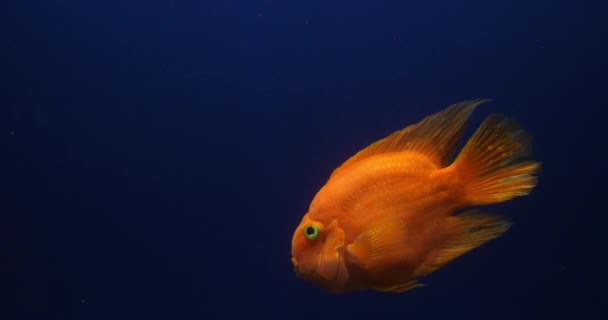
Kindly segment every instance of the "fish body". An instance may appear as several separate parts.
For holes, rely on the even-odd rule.
[[[536,184],[535,174],[541,168],[539,163],[528,159],[530,151],[528,135],[513,121],[501,115],[489,116],[453,161],[457,145],[470,114],[484,99],[458,103],[415,124],[398,131],[360,151],[335,170],[327,182],[317,193],[293,236],[292,243],[292,261],[297,274],[304,279],[334,293],[371,289],[380,291],[403,292],[421,285],[417,280],[440,268],[457,257],[505,232],[511,226],[507,218],[474,211],[460,212],[463,208],[501,202],[528,194]]]

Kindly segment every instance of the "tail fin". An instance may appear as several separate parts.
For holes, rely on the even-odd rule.
[[[496,203],[506,201],[518,196],[527,195],[536,184],[538,179],[534,176],[540,169],[540,163],[526,159],[531,154],[530,137],[519,127],[516,122],[504,116],[495,114],[488,117],[467,144],[452,165],[454,169],[462,179],[465,187],[465,201],[471,205],[478,205]]]

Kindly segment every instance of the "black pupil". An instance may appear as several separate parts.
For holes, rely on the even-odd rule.
[[[311,226],[310,226],[306,228],[306,234],[309,235],[314,235],[315,233],[315,228]]]

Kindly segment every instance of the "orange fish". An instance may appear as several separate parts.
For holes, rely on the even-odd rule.
[[[298,276],[331,292],[338,293],[368,289],[393,292],[403,292],[422,285],[417,280],[435,271],[459,256],[503,234],[511,225],[505,217],[471,210],[462,212],[462,208],[498,203],[529,194],[537,182],[535,175],[540,169],[540,163],[530,160],[530,138],[513,120],[497,114],[489,116],[454,159],[456,148],[471,113],[479,104],[488,100],[476,100],[458,103],[415,124],[398,131],[358,152],[334,171],[327,182],[317,193],[293,236],[292,243],[292,262]]]

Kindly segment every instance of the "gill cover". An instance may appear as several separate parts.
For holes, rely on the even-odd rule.
[[[343,256],[345,241],[345,232],[333,222],[328,229],[328,234],[324,246],[321,258],[319,262],[319,273],[323,278],[333,284],[332,286],[334,290],[339,290],[345,286],[348,279],[348,273]]]

